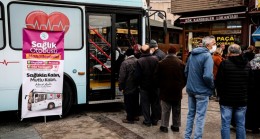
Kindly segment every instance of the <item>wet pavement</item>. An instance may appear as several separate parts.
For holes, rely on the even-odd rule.
[[[128,124],[122,123],[122,119],[125,118],[125,112],[123,109],[123,104],[119,103],[110,104],[92,105],[84,105],[75,107],[69,116],[61,119],[57,116],[47,117],[47,122],[45,123],[43,117],[29,118],[22,121],[17,120],[13,113],[7,112],[0,112],[0,139],[179,139],[183,138],[185,129],[187,112],[188,112],[187,101],[187,94],[183,91],[183,96],[181,114],[181,125],[180,132],[173,132],[169,129],[169,133],[163,133],[159,131],[160,123],[156,126],[147,127],[142,124],[143,118],[141,116],[139,121],[135,122],[135,124]],[[210,100],[208,109],[207,114],[203,137],[203,139],[220,139],[220,115],[218,102],[214,100]],[[251,131],[247,131],[247,139],[260,139],[260,134],[252,134]],[[231,127],[231,139],[235,139],[235,129]]]

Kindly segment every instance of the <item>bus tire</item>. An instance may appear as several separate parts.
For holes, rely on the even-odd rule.
[[[55,108],[55,104],[53,103],[49,103],[47,109],[51,110],[51,109]]]
[[[68,116],[68,114],[73,103],[73,92],[71,87],[68,81],[64,79],[63,86],[63,90],[62,101],[63,99],[62,104],[62,114],[64,118],[67,114]]]

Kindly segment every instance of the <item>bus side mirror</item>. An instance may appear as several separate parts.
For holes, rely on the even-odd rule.
[[[167,23],[165,19],[163,23],[164,35],[168,34],[167,33]]]

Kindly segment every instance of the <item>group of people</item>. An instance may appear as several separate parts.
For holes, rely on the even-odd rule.
[[[167,54],[158,48],[158,44],[155,40],[151,40],[151,42],[140,47],[141,56],[137,59],[135,56],[135,51],[131,48],[126,50],[125,54],[127,58],[122,63],[120,68],[119,79],[119,90],[123,91],[124,97],[125,106],[127,115],[125,119],[122,120],[123,123],[133,123],[139,119],[139,111],[141,108],[141,112],[144,118],[143,124],[146,126],[150,126],[157,125],[159,120],[161,121],[160,131],[164,132],[168,132],[169,121],[171,109],[172,111],[172,121],[171,130],[175,132],[179,132],[179,128],[181,123],[181,108],[182,90],[186,84],[186,79],[184,75],[185,64],[176,56],[177,48],[173,46],[169,47]],[[139,93],[140,95],[140,102],[141,106],[140,109],[138,108],[139,102]]]
[[[123,91],[124,95],[127,115],[123,122],[126,123],[134,123],[135,120],[139,120],[139,93],[142,114],[144,118],[143,124],[147,126],[157,125],[159,119],[161,122],[160,131],[164,132],[168,132],[170,112],[172,109],[172,121],[171,130],[175,132],[179,132],[179,128],[181,124],[181,108],[182,90],[186,85],[186,91],[188,95],[188,110],[186,128],[184,138],[190,139],[192,134],[194,123],[194,138],[201,139],[203,134],[206,114],[210,96],[215,92],[219,100],[221,117],[221,137],[224,139],[230,139],[230,129],[231,119],[236,127],[236,135],[238,139],[246,139],[245,123],[248,118],[247,127],[251,129],[256,133],[259,133],[259,113],[257,109],[260,104],[258,104],[259,92],[257,88],[257,83],[260,79],[260,57],[259,50],[254,50],[251,45],[246,51],[242,52],[241,47],[237,44],[232,44],[228,47],[227,54],[223,54],[223,50],[225,49],[225,45],[216,46],[216,41],[214,36],[207,36],[202,39],[202,46],[193,49],[189,55],[186,65],[176,56],[177,51],[176,47],[171,46],[168,50],[166,54],[158,48],[158,44],[153,40],[148,44],[141,46],[141,54],[139,59],[135,58],[133,49],[126,50],[126,59],[122,64],[120,68],[119,81],[119,89]]]
[[[223,50],[226,48],[221,45],[211,54],[213,48],[216,47],[216,41],[214,36],[207,36],[202,39],[202,46],[192,50],[187,62],[185,69],[185,74],[187,78],[187,83],[186,87],[188,95],[189,110],[187,118],[187,122],[185,134],[185,139],[190,139],[191,137],[194,121],[195,119],[195,127],[194,138],[202,138],[209,98],[216,89],[217,94],[216,95],[219,99],[221,118],[221,135],[222,139],[230,139],[230,129],[231,121],[234,120],[233,126],[234,124],[236,127],[236,139],[246,139],[246,132],[245,128],[246,126],[255,133],[259,133],[259,113],[257,109],[260,105],[256,98],[259,97],[259,92],[257,89],[257,83],[260,77],[257,75],[260,71],[260,65],[259,54],[255,54],[254,50],[251,45],[245,52],[242,52],[241,47],[237,44],[232,44],[228,47],[228,51],[227,55],[223,55]]]

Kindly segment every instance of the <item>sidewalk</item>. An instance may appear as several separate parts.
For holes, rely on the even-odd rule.
[[[188,110],[187,103],[187,95],[184,91],[183,96],[181,114],[181,127],[179,133],[173,132],[169,129],[169,133],[163,133],[159,131],[160,123],[156,126],[147,127],[142,124],[143,118],[141,116],[139,121],[134,124],[126,124],[121,121],[125,116],[125,111],[122,109],[122,104],[111,105],[112,109],[109,105],[109,109],[105,108],[108,104],[103,104],[99,110],[89,110],[87,107],[86,110],[82,109],[71,114],[67,117],[62,119],[56,118],[47,118],[47,123],[44,123],[43,117],[32,119],[26,119],[21,122],[17,121],[7,122],[0,121],[0,139],[54,139],[100,139],[153,139],[182,139],[184,135],[186,123],[186,118]],[[221,139],[220,132],[220,128],[221,122],[220,118],[219,105],[215,100],[210,100],[207,113],[205,126],[204,130],[203,139]],[[247,139],[260,139],[260,134],[255,135],[248,131],[247,134]],[[235,132],[233,128],[231,131],[231,139],[235,139]],[[114,107],[112,106],[121,105],[119,108]],[[3,118],[0,120],[4,120]]]

